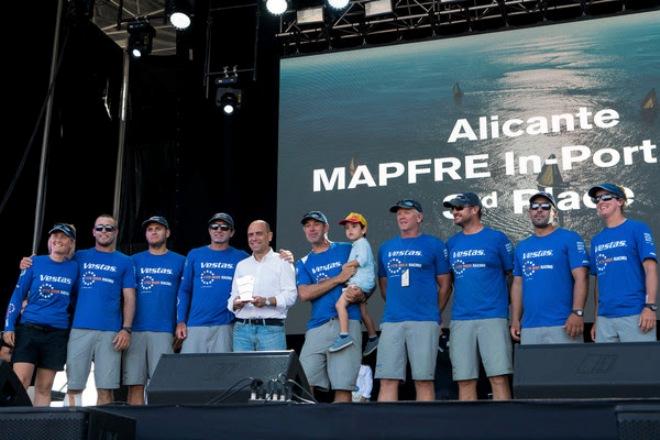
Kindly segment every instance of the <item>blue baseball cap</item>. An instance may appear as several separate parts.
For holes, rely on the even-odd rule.
[[[400,209],[415,209],[419,212],[423,212],[422,206],[418,201],[411,199],[401,199],[394,205],[390,207],[389,211],[393,213],[397,212]]]
[[[73,240],[76,240],[76,232],[75,230],[71,225],[63,223],[57,223],[48,231],[49,235],[54,233],[55,232],[61,232],[63,233]]]
[[[230,228],[234,229],[234,222],[233,218],[229,214],[221,212],[214,214],[208,221],[208,223],[209,227],[212,223],[218,222],[216,221],[221,221],[227,224]]]
[[[556,203],[552,195],[547,192],[543,191],[539,191],[533,195],[529,198],[529,203],[531,204],[534,199],[538,197],[542,197],[546,199],[550,202],[550,204],[556,208]]]
[[[155,223],[159,224],[163,226],[167,229],[170,229],[169,224],[165,217],[155,215],[157,216],[152,216],[143,222],[142,225],[143,228],[147,227],[150,223]]]
[[[325,224],[329,224],[327,218],[323,212],[314,210],[315,211],[310,211],[305,214],[302,219],[300,223],[304,225],[307,221],[308,220],[314,220]]]
[[[614,196],[621,199],[627,199],[625,192],[622,187],[612,183],[603,183],[592,187],[589,189],[588,194],[592,198],[596,196],[596,194],[599,190],[603,190],[608,192]]]
[[[477,194],[470,192],[465,192],[457,195],[452,199],[443,203],[444,208],[449,208],[459,206],[475,206],[482,207],[481,201]]]

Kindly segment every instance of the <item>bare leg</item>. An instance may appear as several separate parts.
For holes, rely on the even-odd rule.
[[[352,400],[352,394],[350,391],[342,390],[336,390],[335,393],[334,403],[344,403],[351,402]]]
[[[459,394],[459,400],[477,400],[477,379],[469,380],[457,381]]]
[[[398,392],[399,380],[395,379],[381,379],[379,392],[378,401],[398,401]]]
[[[362,320],[367,330],[369,338],[373,338],[377,336],[377,332],[375,323],[369,313],[367,307],[367,303],[363,302],[360,305],[360,309]]]
[[[488,378],[490,382],[493,394],[493,400],[511,400],[511,392],[510,390],[508,376],[504,375],[494,376]]]
[[[431,401],[435,400],[435,393],[434,382],[429,380],[430,381],[423,381],[419,380],[415,381],[416,395],[416,401]]]
[[[38,368],[35,384],[35,406],[50,406],[51,400],[51,394],[55,376],[57,371],[43,368]]]
[[[111,389],[103,389],[97,388],[97,406],[113,403],[113,390]]]
[[[130,405],[145,405],[144,396],[144,385],[128,385],[127,403]]]
[[[82,406],[81,399],[82,390],[80,390],[68,389],[66,399],[66,406],[74,407],[75,406]]]
[[[31,380],[34,372],[35,365],[30,363],[19,362],[21,363],[14,363],[13,368],[14,372],[18,378],[21,382],[24,388],[27,390],[31,384]]]
[[[336,309],[338,316],[340,327],[340,332],[345,334],[349,334],[349,319],[347,309],[349,302],[346,298],[345,294],[343,292],[342,294],[336,303]]]

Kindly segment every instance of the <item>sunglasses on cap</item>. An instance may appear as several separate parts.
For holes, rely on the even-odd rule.
[[[619,197],[617,197],[611,194],[602,194],[604,195],[596,196],[591,198],[592,202],[596,204],[600,201],[609,201],[613,199],[619,199]]]
[[[227,225],[215,224],[213,224],[209,226],[209,229],[216,231],[219,230],[223,231],[227,231],[231,230],[231,227]]]
[[[541,209],[545,211],[549,211],[551,209],[552,205],[549,203],[531,203],[529,209],[532,210],[536,210]]]
[[[111,225],[99,225],[95,226],[94,230],[98,232],[111,232],[115,231],[116,227]]]

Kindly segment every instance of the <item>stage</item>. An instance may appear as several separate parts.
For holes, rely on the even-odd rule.
[[[630,439],[639,440],[660,438],[660,398],[642,399],[574,399],[459,402],[455,401],[335,404],[303,404],[281,403],[204,406],[146,406],[142,407],[110,406],[77,409],[63,408],[6,408],[0,410],[0,440],[9,439],[107,438],[118,439],[131,438],[132,428],[136,439],[209,439],[242,437],[253,439],[334,439],[341,438],[380,439],[424,439],[435,438],[467,440],[472,439]],[[68,427],[61,433],[64,418],[69,420],[78,416],[87,419],[88,435],[77,435]]]

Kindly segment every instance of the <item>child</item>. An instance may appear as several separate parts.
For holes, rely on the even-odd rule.
[[[375,287],[375,266],[373,254],[366,238],[367,228],[367,222],[363,215],[351,211],[339,224],[344,225],[346,237],[353,242],[348,261],[357,267],[357,272],[348,281],[347,285],[359,287],[365,294],[369,294]],[[350,303],[347,299],[345,289],[336,304],[340,327],[340,334],[327,351],[337,352],[355,343],[349,334],[349,320],[347,308]],[[378,338],[374,321],[367,312],[366,300],[360,304],[361,315],[369,336],[363,355],[366,356],[372,353],[377,347]]]

